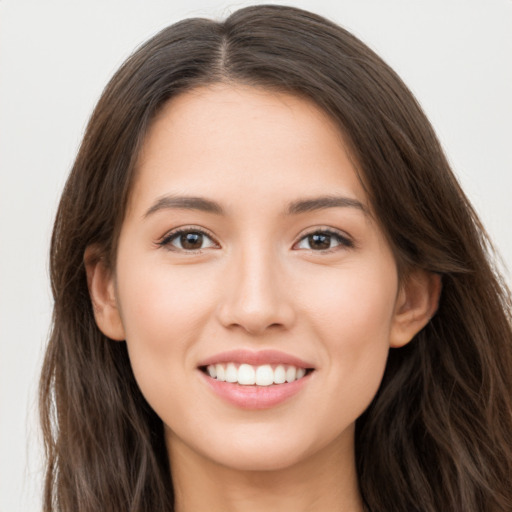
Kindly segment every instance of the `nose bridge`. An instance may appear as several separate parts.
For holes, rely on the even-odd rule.
[[[222,323],[227,326],[237,325],[252,334],[261,333],[271,327],[289,327],[293,319],[293,309],[285,291],[283,270],[278,256],[267,243],[258,244],[248,243],[235,252],[229,262],[229,284],[224,302],[220,306]]]

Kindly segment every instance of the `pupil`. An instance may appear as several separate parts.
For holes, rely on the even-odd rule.
[[[181,244],[184,249],[197,249],[201,247],[202,243],[203,235],[199,233],[188,233],[181,236]]]
[[[316,249],[329,249],[330,247],[330,235],[320,234],[313,234],[308,237],[309,239],[309,243],[311,248]]]

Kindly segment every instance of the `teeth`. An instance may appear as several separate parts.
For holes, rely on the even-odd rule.
[[[270,365],[258,366],[256,372],[256,385],[263,386],[268,386],[274,384],[274,373]]]
[[[215,367],[216,376],[217,380],[223,381],[227,380],[225,378],[225,370],[223,365],[219,364],[218,363]]]
[[[286,371],[286,381],[289,382],[293,382],[296,378],[296,368],[292,366],[290,366]]]
[[[225,374],[225,378],[226,382],[230,382],[232,383],[237,382],[238,378],[238,373],[236,368],[234,364],[230,362],[227,366]]]
[[[304,377],[307,369],[281,365],[274,367],[270,365],[253,366],[248,364],[241,364],[237,367],[236,363],[232,363],[209,365],[206,370],[210,377],[224,382],[237,383],[241,385],[246,385],[269,386],[273,384],[278,384],[289,383]]]
[[[274,383],[277,384],[281,384],[285,382],[286,380],[286,372],[285,368],[281,365],[278,365],[274,371]]]
[[[246,385],[251,385],[255,384],[255,372],[254,368],[250,365],[246,364],[241,364],[238,370],[238,378],[237,380],[239,384]]]

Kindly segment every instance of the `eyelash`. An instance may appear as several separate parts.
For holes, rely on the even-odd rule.
[[[335,239],[338,243],[336,246],[325,249],[317,250],[309,249],[305,249],[316,253],[320,253],[324,254],[336,251],[340,247],[350,249],[355,247],[354,243],[348,236],[344,235],[337,231],[330,229],[316,229],[312,231],[303,235],[300,239],[294,246],[294,247],[301,243],[301,242],[314,235],[319,235],[328,236]]]
[[[197,249],[197,250],[181,248],[172,246],[172,241],[179,239],[182,235],[189,234],[198,234],[210,240],[213,246],[220,247],[210,233],[200,228],[189,226],[190,227],[179,228],[165,235],[157,244],[160,247],[164,247],[171,251],[182,252],[190,254],[197,254],[211,247]],[[309,237],[316,235],[321,235],[330,237],[335,239],[338,243],[333,247],[317,250],[311,249],[303,249],[316,253],[324,254],[336,251],[339,246],[350,249],[355,247],[354,242],[349,238],[336,231],[329,229],[316,229],[301,236],[298,242],[293,245],[294,248]]]
[[[198,234],[210,240],[211,240],[213,246],[219,247],[219,245],[214,239],[211,234],[204,230],[198,227],[188,226],[189,227],[179,228],[174,230],[167,234],[159,241],[157,243],[158,246],[167,248],[169,250],[178,252],[182,251],[189,254],[197,254],[203,251],[205,248],[194,250],[176,247],[172,247],[172,241],[178,239],[183,235],[188,234]]]

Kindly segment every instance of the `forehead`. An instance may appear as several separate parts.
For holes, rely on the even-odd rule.
[[[333,120],[313,102],[295,95],[246,86],[217,84],[192,90],[171,99],[161,110],[151,125],[139,156],[131,203],[145,202],[159,195],[170,193],[214,196],[221,201],[232,202],[234,198],[246,196],[247,201],[258,195],[291,202],[298,196],[315,196],[336,193],[353,196],[367,206],[367,199],[358,177],[354,163],[340,130]]]

